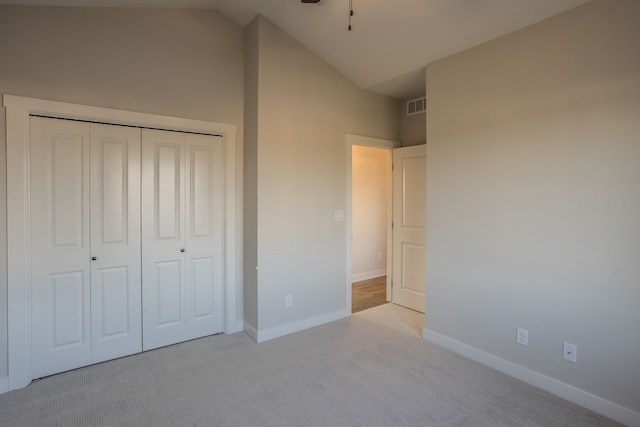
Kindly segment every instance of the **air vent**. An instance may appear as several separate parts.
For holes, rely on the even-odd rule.
[[[409,116],[425,112],[426,110],[426,97],[422,97],[417,99],[411,100],[407,102],[407,116]]]

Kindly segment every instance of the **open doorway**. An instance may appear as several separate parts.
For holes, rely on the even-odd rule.
[[[346,134],[347,163],[346,234],[346,309],[353,312],[360,309],[354,299],[354,283],[376,278],[381,282],[386,282],[386,300],[420,313],[425,313],[426,286],[426,144],[400,148],[400,144],[394,141]],[[363,235],[359,229],[362,216],[358,214],[358,207],[353,208],[354,198],[359,198],[357,184],[353,186],[354,176],[354,159],[356,147],[371,149],[386,153],[387,157],[386,230],[386,258],[378,241],[365,240],[370,243],[364,257],[368,262],[386,260],[376,265],[363,268],[358,266],[360,256],[358,250]],[[378,295],[382,294],[379,284],[373,286]],[[374,208],[368,208],[365,221]],[[392,221],[396,225],[392,229]],[[386,267],[386,271],[380,271]]]
[[[352,145],[351,150],[351,276],[351,308],[354,313],[384,304],[392,299],[388,283],[391,256],[389,252],[391,240],[389,231],[391,219],[391,151],[385,148],[357,145]]]

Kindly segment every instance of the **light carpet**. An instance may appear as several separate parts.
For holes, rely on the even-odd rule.
[[[6,426],[392,426],[615,426],[613,421],[484,366],[421,340],[419,314],[387,304],[332,323],[258,344],[243,333],[208,337],[56,375],[34,382],[27,388],[0,395],[0,424]]]

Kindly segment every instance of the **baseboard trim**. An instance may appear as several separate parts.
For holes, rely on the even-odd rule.
[[[368,272],[353,274],[352,275],[352,282],[357,282],[371,279],[379,277],[386,276],[387,274],[387,270],[386,268],[384,269],[376,270]]]
[[[504,373],[555,395],[626,425],[631,426],[640,426],[640,413],[631,410],[565,383],[550,377],[495,356],[425,328],[423,332],[423,339],[446,349]]]
[[[5,393],[9,391],[9,384],[8,377],[0,377],[0,394]]]
[[[244,324],[244,332],[251,338],[255,341],[258,342],[258,331],[251,325],[245,321]]]
[[[351,315],[350,311],[343,310],[294,322],[288,323],[277,327],[256,331],[256,336],[255,340],[259,343],[300,331],[348,317]],[[247,332],[252,337],[251,333]]]

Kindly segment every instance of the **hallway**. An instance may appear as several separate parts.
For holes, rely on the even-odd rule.
[[[352,283],[352,314],[361,311],[387,303],[386,296],[386,275],[375,278]]]

